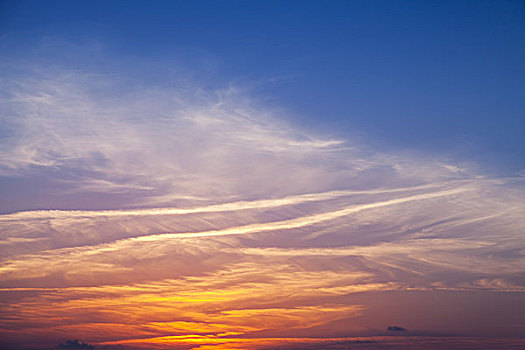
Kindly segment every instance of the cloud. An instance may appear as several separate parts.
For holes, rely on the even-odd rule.
[[[437,187],[440,185],[426,185],[410,187],[372,190],[355,191],[331,191],[320,193],[305,194],[273,199],[265,199],[253,201],[244,201],[212,205],[203,207],[185,208],[171,208],[167,207],[147,209],[123,210],[100,210],[96,211],[64,210],[52,210],[24,211],[0,216],[0,221],[5,221],[29,219],[48,219],[71,218],[79,217],[84,218],[127,216],[145,216],[174,215],[241,210],[259,208],[269,208],[288,205],[301,204],[306,202],[326,200],[345,196],[365,194],[373,194],[416,191],[422,189]]]
[[[117,207],[187,204],[194,206],[211,203],[227,203],[257,198],[263,200],[293,195],[340,190],[384,189],[433,183],[437,180],[467,178],[467,171],[460,174],[452,168],[436,163],[404,158],[394,154],[372,152],[354,142],[317,135],[313,131],[303,130],[287,122],[286,111],[261,105],[238,87],[230,86],[217,90],[205,91],[191,82],[185,87],[161,88],[140,82],[126,84],[105,75],[71,70],[41,69],[36,72],[10,76],[4,83],[4,97],[1,102],[4,111],[1,121],[4,131],[0,154],[0,171],[6,177],[33,177],[52,182],[58,193],[49,193],[49,197],[60,204],[60,197],[69,196],[76,201],[83,196],[111,196]]]
[[[210,96],[193,98],[181,96],[179,91],[157,91],[143,87],[118,98],[121,102],[114,104],[115,96],[107,97],[104,92],[113,89],[112,83],[103,77],[76,73],[69,73],[56,76],[43,75],[38,79],[33,77],[7,83],[8,97],[3,100],[4,108],[12,112],[2,120],[14,129],[2,147],[1,167],[5,175],[36,174],[48,168],[72,190],[112,193],[131,193],[145,200],[167,202],[182,198],[214,198],[226,196],[243,196],[280,191],[286,186],[291,186],[289,193],[304,192],[304,186],[320,171],[310,164],[311,158],[343,149],[339,140],[321,140],[314,136],[295,131],[285,122],[271,117],[267,111],[256,110],[234,87],[221,92],[210,92]],[[277,188],[263,178],[271,172],[276,172],[286,164],[289,171],[280,174],[281,182]],[[250,185],[257,177],[261,180],[257,189]]]
[[[57,348],[60,349],[80,349],[93,350],[94,346],[91,345],[83,342],[81,343],[77,340],[68,340],[64,343],[60,344]]]
[[[5,196],[0,219],[0,294],[4,301],[0,315],[0,335],[14,341],[67,339],[72,333],[99,346],[126,346],[151,349],[171,347],[207,349],[242,348],[324,348],[365,347],[384,340],[347,338],[347,334],[384,334],[384,323],[401,322],[412,330],[414,326],[400,319],[375,319],[375,325],[363,324],[367,314],[375,312],[372,301],[357,296],[384,293],[443,290],[449,292],[523,292],[525,208],[522,179],[485,178],[462,164],[449,164],[445,156],[409,155],[392,150],[376,150],[364,143],[332,137],[301,128],[288,121],[287,111],[262,105],[237,85],[205,90],[195,84],[155,84],[86,71],[42,68],[37,72],[13,73],[3,83],[0,155],[0,181],[15,181],[19,185]],[[426,326],[441,328],[427,319]]]
[[[389,331],[396,332],[402,332],[407,330],[406,328],[399,326],[393,325],[395,326],[391,326],[387,327],[388,332]]]
[[[5,263],[0,266],[0,273],[6,277],[32,278],[62,271],[76,278],[95,271],[100,274],[137,270],[126,261],[140,261],[153,258],[162,259],[173,251],[183,255],[186,248],[200,245],[199,249],[190,248],[188,259],[195,259],[207,251],[211,252],[223,244],[210,241],[211,246],[205,249],[206,243],[196,243],[203,239],[232,236],[261,234],[275,232],[285,235],[290,231],[299,230],[309,235],[311,231],[317,232],[320,226],[327,225],[335,231],[334,222],[352,214],[357,214],[364,211],[408,205],[411,209],[422,205],[411,202],[440,200],[441,197],[454,196],[466,198],[462,193],[466,190],[460,187],[452,190],[434,191],[378,202],[348,206],[341,209],[278,221],[273,221],[194,232],[188,231],[159,233],[118,239],[111,242],[45,250],[37,254],[20,256]],[[429,237],[407,237],[397,242],[379,242],[363,246],[328,248],[285,249],[273,248],[250,248],[232,247],[222,248],[226,256],[234,257],[240,254],[289,257],[298,256],[306,257],[320,255],[343,256],[354,256],[368,259],[372,265],[381,260],[383,267],[394,267],[409,272],[414,263],[424,263],[438,269],[461,270],[468,272],[496,272],[508,271],[509,274],[519,272],[524,266],[518,262],[513,265],[507,261],[491,258],[490,265],[481,262],[482,256],[478,258],[471,255],[466,259],[460,256],[443,259],[449,253],[488,249],[494,245],[489,238],[484,242],[479,235],[476,241],[463,237],[437,239]],[[66,240],[71,234],[71,229],[78,225],[78,221],[66,222],[66,226],[54,225],[54,230],[64,231]],[[148,229],[148,225],[141,227],[140,220],[130,225],[135,230],[144,231]],[[107,238],[103,223],[96,226],[102,238]],[[185,226],[181,218],[169,219],[166,224],[176,223]],[[466,223],[457,219],[455,225],[460,227]],[[247,212],[248,218],[254,218],[255,213]],[[186,219],[191,223],[195,221],[195,216]],[[43,261],[49,261],[43,269],[41,266]],[[16,223],[17,231],[12,231],[19,233],[20,224]],[[89,220],[88,231],[93,227]],[[449,222],[444,222],[440,225],[448,226]],[[287,215],[284,211],[280,210],[281,214]],[[387,261],[381,258],[389,256]],[[462,259],[461,265],[456,263]]]

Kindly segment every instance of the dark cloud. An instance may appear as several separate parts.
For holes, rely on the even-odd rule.
[[[407,329],[403,327],[395,325],[393,326],[391,326],[387,327],[387,330],[390,331],[396,331],[394,332],[402,331],[406,331]]]
[[[57,349],[77,349],[94,350],[94,346],[91,345],[83,342],[81,343],[77,340],[66,340],[65,343],[58,345]]]

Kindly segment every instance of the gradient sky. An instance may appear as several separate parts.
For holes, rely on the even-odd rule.
[[[74,338],[102,349],[519,349],[525,348],[525,66],[525,7],[521,1],[250,1],[108,1],[3,1],[0,6],[0,194],[0,345],[7,349],[75,349]]]

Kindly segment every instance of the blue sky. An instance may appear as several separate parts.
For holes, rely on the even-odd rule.
[[[105,55],[144,62],[150,61],[165,67],[173,64],[191,71],[192,76],[210,86],[238,82],[258,84],[253,93],[293,112],[300,124],[339,133],[343,137],[366,136],[381,147],[413,149],[435,152],[444,152],[461,160],[474,159],[490,171],[511,175],[524,169],[525,153],[524,90],[525,32],[524,7],[521,1],[305,1],[199,2],[157,1],[147,5],[139,1],[80,1],[5,1],[2,6],[2,35],[7,56],[17,60],[22,56],[46,55],[55,65],[67,60],[67,54],[50,50],[36,54],[30,50],[41,45],[43,38],[55,38],[81,46],[102,47]],[[78,68],[86,68],[89,58],[68,60]]]
[[[525,177],[524,96],[525,8],[521,1],[3,1],[0,7],[0,348],[50,350],[75,338],[104,350],[173,349],[375,349],[486,349],[523,348],[525,341]]]

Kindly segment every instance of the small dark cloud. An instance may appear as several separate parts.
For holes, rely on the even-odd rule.
[[[395,325],[393,326],[391,326],[387,327],[387,330],[390,331],[398,332],[399,331],[406,331],[407,329],[403,327]]]
[[[79,349],[90,350],[94,350],[94,346],[91,345],[83,342],[82,343],[77,340],[66,340],[65,343],[58,345],[57,349]]]

